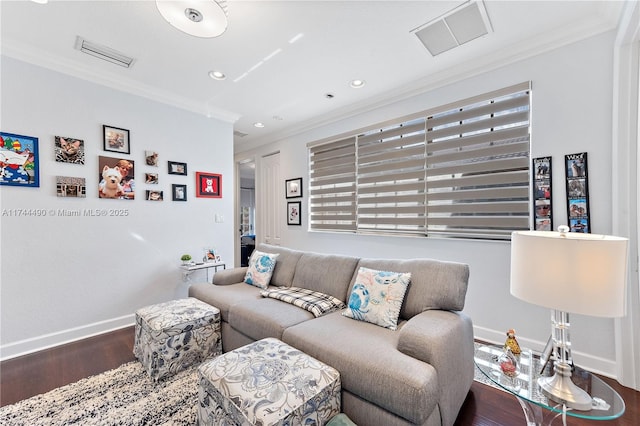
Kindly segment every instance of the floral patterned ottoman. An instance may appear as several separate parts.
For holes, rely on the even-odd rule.
[[[143,365],[150,377],[156,381],[165,378],[202,361],[208,358],[217,356],[222,353],[220,326],[220,310],[195,298],[186,298],[153,305],[142,308],[136,311],[135,339],[133,352],[136,357]]]
[[[235,350],[203,363],[198,369],[199,377],[198,425],[234,426],[257,425],[265,426],[304,425],[325,425],[329,420],[340,412],[341,404],[340,396],[341,388],[339,371],[274,338],[266,338]]]

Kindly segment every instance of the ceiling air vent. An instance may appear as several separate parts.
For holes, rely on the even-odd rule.
[[[470,1],[452,10],[444,15],[413,30],[412,31],[430,52],[432,57],[477,38],[487,34],[491,31],[491,26],[483,1]]]
[[[129,69],[134,63],[134,59],[122,53],[102,45],[91,42],[79,36],[76,37],[75,49],[95,57],[115,64]]]

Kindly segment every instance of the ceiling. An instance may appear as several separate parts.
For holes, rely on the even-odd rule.
[[[206,39],[190,36],[169,25],[160,14],[154,1],[68,1],[50,0],[46,5],[27,0],[0,2],[2,54],[233,123],[236,150],[242,150],[288,137],[349,115],[441,85],[461,77],[615,28],[625,5],[618,1],[501,1],[485,0],[483,4],[490,22],[490,33],[433,57],[412,31],[468,2],[452,1],[228,1],[228,30],[219,37]],[[82,53],[74,48],[77,35],[135,58],[133,66],[127,69]],[[207,76],[210,70],[221,70],[228,77],[219,82]],[[365,80],[365,86],[354,90],[349,84],[352,79]],[[265,123],[263,128],[253,127],[256,122]]]

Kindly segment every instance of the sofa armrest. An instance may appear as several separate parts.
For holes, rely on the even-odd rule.
[[[442,424],[453,424],[472,384],[474,375],[474,343],[472,322],[470,318],[461,312],[430,310],[417,315],[410,319],[399,331],[398,350],[405,354],[425,362],[433,366],[438,376],[438,384],[441,394],[441,406]]]
[[[243,281],[248,267],[238,267],[236,268],[226,269],[215,272],[213,278],[212,283],[216,285],[226,285],[235,284]]]

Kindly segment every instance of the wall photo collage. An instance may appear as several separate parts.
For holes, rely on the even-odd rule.
[[[117,156],[105,155],[98,155],[98,175],[94,178],[95,186],[90,182],[89,194],[95,193],[98,198],[110,199],[135,200],[136,186],[135,160],[131,159],[131,139],[129,130],[109,125],[102,125],[102,149],[107,153],[121,154]],[[0,185],[31,187],[40,187],[40,160],[38,146],[39,138],[0,131]],[[164,191],[160,188],[161,180],[159,171],[160,157],[158,152],[145,149],[142,175],[145,188],[145,201],[164,201]],[[71,164],[82,166],[86,165],[85,140],[68,136],[54,136],[53,141],[56,162]],[[86,176],[56,176],[56,196],[61,197],[73,197],[86,198],[87,194]],[[222,198],[222,174],[196,172],[196,197]],[[187,183],[171,183],[171,200],[187,202]],[[167,160],[167,171],[169,175],[187,176],[187,163]]]

